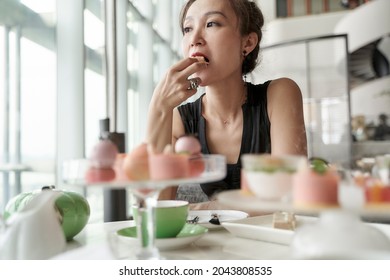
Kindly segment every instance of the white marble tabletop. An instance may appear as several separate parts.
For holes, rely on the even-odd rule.
[[[222,227],[218,229],[211,229],[201,237],[187,246],[178,249],[161,251],[162,256],[166,256],[169,259],[191,259],[198,260],[207,259],[211,260],[232,259],[290,259],[289,246],[244,238],[236,237]],[[110,259],[115,258],[110,252],[108,239],[109,233],[125,227],[134,225],[134,221],[117,222],[88,224],[81,233],[76,236],[73,241],[68,242],[66,252],[56,257],[56,259]],[[132,250],[130,244],[128,250]]]
[[[224,228],[218,229],[209,229],[209,231],[198,239],[184,247],[171,250],[164,250],[160,252],[162,256],[168,259],[197,260],[248,260],[253,259],[276,260],[282,260],[293,259],[290,248],[290,246],[286,245],[245,238],[236,237]],[[119,229],[135,225],[133,221],[123,221],[118,222],[88,224],[81,233],[76,236],[73,241],[68,242],[66,252],[54,257],[54,259],[118,259],[112,252],[108,236]],[[371,224],[383,232],[390,238],[390,225],[382,224]],[[121,244],[120,250],[126,254],[127,250],[134,253],[135,247],[130,244]],[[125,255],[120,258],[132,258]]]

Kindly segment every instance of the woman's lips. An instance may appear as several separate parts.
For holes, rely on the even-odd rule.
[[[202,62],[209,63],[209,59],[204,55],[200,53],[195,53],[190,56],[192,57],[198,59],[199,62]]]

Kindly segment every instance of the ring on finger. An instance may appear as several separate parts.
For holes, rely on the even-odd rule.
[[[191,90],[197,90],[198,86],[199,86],[199,82],[197,78],[193,78],[189,79],[189,87],[186,89]]]

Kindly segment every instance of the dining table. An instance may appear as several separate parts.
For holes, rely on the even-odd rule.
[[[160,250],[161,256],[166,259],[189,260],[289,260],[295,258],[289,244],[283,244],[276,242],[263,241],[255,236],[241,235],[234,234],[225,228],[222,223],[221,227],[210,229],[200,237],[189,244],[185,244],[178,248]],[[66,251],[53,257],[53,259],[64,260],[64,259],[75,260],[94,260],[131,259],[136,248],[135,243],[131,244],[126,242],[118,243],[116,234],[118,230],[136,225],[132,219],[125,221],[94,223],[87,224],[85,228],[72,240],[67,242]],[[390,239],[390,225],[381,223],[368,223],[383,232]],[[357,256],[355,257],[365,259],[366,256]],[[371,258],[368,254],[367,258]]]
[[[223,227],[216,229],[209,229],[208,232],[190,244],[182,247],[171,250],[169,248],[160,252],[162,256],[171,259],[190,259],[199,260],[208,259],[212,260],[223,259],[231,260],[238,259],[286,259],[290,258],[289,247],[285,245],[260,241],[251,239],[236,237]],[[134,221],[123,221],[89,224],[72,240],[67,243],[66,252],[54,257],[56,259],[115,259],[116,257],[112,250],[112,245],[110,239],[110,235],[123,228],[136,225]],[[122,250],[129,250],[130,253],[133,248],[130,247],[126,248],[122,248]]]

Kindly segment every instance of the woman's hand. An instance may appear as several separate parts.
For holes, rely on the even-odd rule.
[[[174,65],[170,68],[155,89],[152,98],[149,108],[147,128],[146,142],[151,144],[154,148],[156,152],[161,152],[167,144],[172,144],[172,140],[173,110],[183,102],[196,93],[196,88],[192,88],[189,79],[190,76],[195,76],[196,72],[207,67],[207,64],[203,62],[198,62],[198,60],[194,58],[185,58]],[[196,77],[198,86],[201,82],[200,79]]]
[[[196,72],[205,68],[207,64],[203,62],[199,62],[196,58],[192,58],[188,57],[178,62],[168,69],[165,75],[159,83],[155,89],[153,94],[152,101],[160,110],[172,110],[197,92],[197,90],[190,88],[191,85],[189,79],[190,76],[196,76]],[[200,78],[192,77],[197,79],[198,86],[201,82]]]

